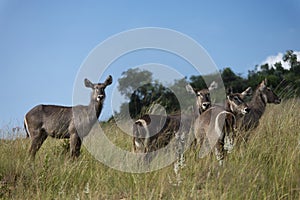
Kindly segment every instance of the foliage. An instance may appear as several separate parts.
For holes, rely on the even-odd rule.
[[[185,85],[188,84],[185,79],[177,80],[172,85],[164,86],[156,80],[153,79],[152,73],[146,70],[130,69],[127,71],[122,73],[122,77],[119,80],[119,85],[118,90],[130,101],[121,105],[120,113],[122,113],[129,108],[130,117],[135,119],[145,113],[149,113],[149,110],[153,105],[158,104],[164,107],[167,113],[172,113],[180,111],[180,104],[177,98],[180,94],[186,96]],[[260,66],[255,66],[254,70],[249,70],[246,78],[233,72],[230,67],[224,68],[221,72],[221,76],[226,89],[230,89],[234,92],[241,92],[250,86],[254,91],[261,81],[267,78],[269,86],[274,89],[277,94],[283,98],[290,98],[296,96],[300,96],[300,63],[297,59],[297,55],[291,50],[288,50],[283,57],[283,61],[289,63],[291,69],[285,69],[282,67],[282,63],[278,62],[272,66],[268,64],[264,64]],[[213,82],[216,76],[207,74],[209,75],[197,76],[194,75],[189,78],[189,84],[196,89],[202,89],[207,88],[206,82]],[[177,88],[177,92],[176,94],[172,88]],[[219,95],[216,99],[220,99],[224,98]],[[192,100],[187,102],[191,104]]]
[[[134,91],[139,88],[139,87],[152,82],[153,81],[152,74],[151,72],[145,70],[141,71],[140,69],[136,68],[134,69],[130,69],[122,73],[122,78],[119,78],[118,80],[119,84],[118,89],[122,95],[123,95],[128,99],[130,99]],[[146,90],[143,94],[140,95],[145,95]]]
[[[248,86],[252,87],[254,91],[259,83],[266,78],[268,79],[268,85],[274,89],[276,89],[276,93],[280,94],[281,97],[285,97],[289,98],[295,96],[300,96],[300,63],[297,59],[297,55],[291,50],[288,50],[283,57],[283,61],[289,63],[291,69],[284,69],[281,62],[275,63],[273,67],[268,64],[264,64],[260,66],[255,66],[254,70],[249,70],[247,78],[242,77],[242,76],[235,73],[228,67],[222,70],[221,75],[226,89],[227,88],[232,88],[236,92],[240,92],[244,91]],[[206,86],[202,76],[191,76],[190,81],[192,86],[199,88],[205,88]]]
[[[143,114],[148,112],[151,107],[156,104],[163,106],[167,113],[177,112],[180,108],[178,100],[175,95],[171,88],[176,88],[175,85],[182,84],[182,80],[177,80],[175,84],[171,86],[166,87],[161,83],[157,80],[153,80],[152,73],[146,70],[133,69],[129,69],[128,71],[122,73],[122,77],[119,80],[119,84],[118,88],[121,94],[123,94],[130,102],[122,104],[120,109],[120,113],[126,113],[127,108],[129,111],[130,117],[134,119],[139,117]]]
[[[257,66],[254,71],[250,71],[248,75],[248,82],[251,87],[255,88],[259,82],[267,77],[269,85],[277,90],[276,92],[280,94],[283,97],[289,98],[293,96],[300,96],[300,63],[297,59],[297,55],[293,53],[293,51],[289,49],[283,57],[283,61],[289,63],[291,69],[283,69],[281,61],[273,65],[275,66],[270,66],[267,64],[261,65],[259,71]]]
[[[246,87],[247,89],[247,84],[245,80],[240,76],[235,74],[230,68],[226,68],[221,71],[221,73],[222,79],[224,83],[225,88],[232,89],[234,91],[243,91]]]

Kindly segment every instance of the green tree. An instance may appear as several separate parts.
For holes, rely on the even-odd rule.
[[[282,76],[288,71],[286,70],[282,67],[282,63],[280,62],[278,62],[274,64],[275,69],[277,70],[274,72],[280,76]]]
[[[297,55],[291,50],[287,50],[282,59],[284,62],[288,62],[290,66],[290,69],[284,69],[281,62],[278,62],[271,66],[268,64],[264,64],[260,66],[257,65],[254,70],[248,71],[248,75],[247,84],[255,89],[262,80],[266,78],[268,79],[268,85],[273,88],[277,90],[274,91],[279,94],[283,97],[290,97],[294,95],[300,95],[299,89],[300,87],[300,64],[297,60]]]
[[[131,118],[135,119],[148,112],[152,105],[157,104],[163,106],[167,113],[177,112],[180,108],[179,103],[174,93],[169,89],[164,86],[156,80],[152,80],[152,73],[148,71],[144,70],[136,69],[130,69],[127,71],[122,73],[122,77],[118,79],[119,84],[118,88],[121,94],[125,96],[129,101],[128,103],[123,103],[120,108],[120,116],[123,113],[127,113],[125,109],[129,109],[129,113]]]
[[[290,66],[290,71],[298,74],[300,73],[300,63],[297,59],[297,55],[295,54],[293,50],[287,50],[285,54],[282,59],[284,60],[282,61],[288,62]]]
[[[300,96],[300,63],[298,60],[297,56],[294,52],[293,50],[288,50],[283,57],[283,61],[288,62],[290,66],[290,70],[289,71],[285,73],[284,78],[292,85],[291,90],[294,90],[295,95]]]
[[[207,88],[206,84],[202,76],[198,75],[200,76],[196,76],[194,75],[190,77],[190,83],[193,88],[198,89],[202,89]]]
[[[122,77],[118,79],[119,84],[118,89],[119,90],[121,94],[125,96],[125,98],[130,99],[135,89],[136,90],[140,85],[144,85],[153,82],[152,73],[148,71],[144,70],[141,70],[137,68],[133,69],[130,69],[122,73]],[[143,93],[147,92],[143,90],[141,94],[139,95],[144,95]]]
[[[221,74],[225,88],[229,89],[230,88],[235,92],[240,92],[244,90],[247,86],[246,84],[246,80],[239,75],[237,75],[230,69],[232,68],[227,67],[221,71]]]

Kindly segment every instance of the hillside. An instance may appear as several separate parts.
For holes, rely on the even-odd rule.
[[[141,174],[134,174],[117,171],[102,164],[92,157],[83,147],[82,154],[76,161],[71,160],[66,149],[67,143],[62,140],[48,138],[38,153],[35,162],[28,160],[28,150],[31,139],[0,140],[0,199],[300,199],[300,99],[290,99],[278,105],[268,105],[267,110],[262,119],[259,127],[250,133],[250,139],[246,144],[241,140],[232,153],[227,156],[224,166],[220,168],[214,158],[209,156],[203,159],[197,159],[193,148],[186,152],[186,167],[182,169],[181,174],[183,181],[180,186],[174,186],[169,180],[174,180],[173,165],[157,171]],[[131,151],[131,138],[123,133],[112,123],[106,123],[103,127],[108,134],[108,138],[121,148]]]

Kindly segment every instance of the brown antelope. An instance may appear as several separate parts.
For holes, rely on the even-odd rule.
[[[169,115],[168,116],[147,114],[136,120],[133,126],[133,151],[136,153],[145,153],[149,152],[154,151],[167,145],[174,137],[176,132],[178,132],[182,121],[186,122],[183,127],[186,129],[187,127],[191,127],[191,122],[195,120],[198,115],[202,113],[206,110],[211,106],[210,91],[217,88],[217,84],[214,82],[212,82],[208,89],[204,89],[200,90],[192,88],[189,84],[186,87],[187,91],[196,95],[196,111],[194,116],[189,116],[177,114]]]
[[[174,170],[177,177],[178,181],[180,181],[179,172],[179,168],[184,166],[184,155],[183,155],[185,146],[188,141],[189,134],[192,124],[199,114],[203,113],[207,109],[211,106],[211,101],[209,91],[213,90],[217,88],[216,82],[212,82],[208,89],[198,90],[194,89],[189,85],[186,87],[187,91],[196,95],[196,107],[194,115],[192,116],[177,114],[170,115],[166,116],[160,115],[144,115],[133,123],[133,151],[136,153],[145,153],[146,161],[151,161],[152,157],[148,157],[149,153],[155,151],[168,145],[172,139],[175,139],[175,147],[176,161],[174,164]]]
[[[238,129],[246,131],[256,128],[259,124],[259,121],[265,111],[267,104],[270,103],[278,104],[282,101],[281,100],[268,86],[267,88],[267,79],[264,79],[259,85],[255,91],[253,96],[250,102],[249,103],[250,113],[244,116],[240,115],[237,118],[237,123]]]
[[[199,154],[200,157],[202,157],[209,153],[212,148],[214,148],[217,159],[221,165],[225,154],[225,149],[230,151],[233,145],[235,136],[236,120],[236,115],[239,114],[246,115],[250,110],[247,104],[243,100],[243,93],[232,93],[227,96],[226,108],[219,106],[214,106],[210,108],[197,118],[194,124],[194,134],[197,141],[197,144],[202,145]],[[226,137],[230,139],[227,140],[231,143],[229,147],[224,148],[225,141]],[[209,144],[206,143],[209,142]]]
[[[133,126],[133,151],[136,153],[145,153],[155,151],[159,149],[168,145],[170,141],[174,138],[176,133],[184,131],[183,128],[186,129],[191,125],[192,117],[184,116],[186,115],[181,116],[180,114],[176,115],[170,115],[166,116],[160,115],[153,115],[145,114],[135,122]]]
[[[105,96],[105,88],[112,83],[112,77],[108,76],[104,83],[93,84],[87,79],[84,80],[85,86],[92,89],[91,99],[89,105],[85,106],[81,105],[71,107],[52,105],[38,105],[33,108],[25,115],[24,126],[28,137],[31,136],[31,146],[29,151],[33,159],[37,152],[47,137],[50,136],[56,138],[70,138],[70,149],[72,157],[78,157],[80,153],[81,142],[82,138],[87,135],[92,127],[97,121],[102,109]]]
[[[218,88],[217,84],[214,80],[210,85],[208,89],[201,89],[203,90],[195,89],[193,88],[189,85],[186,86],[187,92],[188,90],[191,94],[193,90],[196,95],[196,107],[198,108],[199,112],[200,115],[210,107],[211,105],[210,91],[211,91]]]
[[[160,115],[144,115],[134,123],[133,128],[133,151],[136,153],[145,153],[144,157],[144,161],[149,162],[153,159],[152,158],[150,152],[153,152],[165,147],[170,144],[173,139],[175,140],[175,145],[171,147],[171,150],[175,152],[176,159],[176,163],[174,163],[174,170],[177,178],[178,183],[180,183],[179,168],[184,166],[184,149],[187,142],[187,138],[190,131],[191,125],[195,117],[191,116],[182,115],[178,114],[179,115],[170,115],[166,116]]]

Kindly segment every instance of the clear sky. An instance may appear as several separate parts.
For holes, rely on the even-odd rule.
[[[0,85],[1,91],[0,120],[0,128],[8,124],[17,125],[22,124],[24,114],[35,105],[41,103],[51,104],[72,105],[72,95],[74,81],[81,65],[90,52],[100,43],[111,36],[130,29],[146,27],[160,27],[176,30],[191,37],[204,47],[219,68],[230,67],[237,73],[247,76],[247,71],[268,58],[290,49],[300,51],[300,2],[296,0],[259,0],[243,1],[239,0],[217,1],[185,1],[163,0],[142,1],[138,0],[114,1],[61,1],[57,0],[49,1],[42,1],[0,0]],[[108,101],[107,106],[100,119],[108,118],[110,106]],[[112,74],[115,81],[119,78],[122,69]],[[192,72],[187,72],[186,76],[190,76]]]

